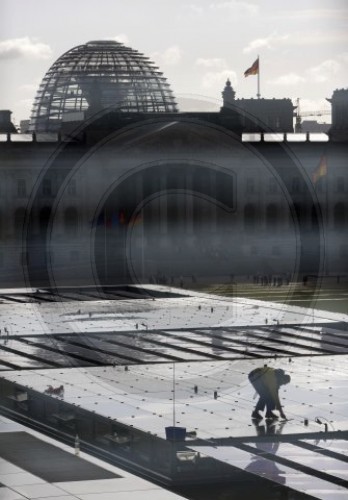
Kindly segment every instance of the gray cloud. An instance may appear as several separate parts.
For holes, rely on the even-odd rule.
[[[223,70],[219,72],[209,72],[204,75],[202,79],[202,87],[205,89],[213,89],[216,91],[216,95],[219,95],[225,84],[227,79],[229,79],[234,87],[238,85],[238,80],[236,72],[231,70]]]
[[[272,49],[276,45],[289,41],[289,35],[280,35],[273,33],[263,38],[258,38],[251,41],[243,50],[244,53],[248,53],[258,49],[265,48]]]
[[[174,45],[161,52],[155,52],[150,55],[150,58],[160,65],[158,66],[165,65],[172,66],[176,65],[181,61],[182,57],[182,52],[180,48],[176,45]]]
[[[325,19],[323,20],[334,19],[341,20],[348,19],[348,9],[326,8],[315,8],[313,9],[301,9],[290,11],[292,10],[285,10],[281,12],[276,13],[273,17],[277,18],[288,19],[299,21],[299,20],[307,22],[314,19]]]
[[[110,37],[105,39],[108,40],[114,40],[118,42],[122,43],[126,45],[129,45],[130,43],[129,38],[125,33],[121,33],[117,35],[110,38]]]
[[[46,59],[50,58],[52,54],[52,50],[49,45],[37,41],[36,39],[28,37],[21,38],[14,38],[0,41],[0,60],[13,59],[24,57],[28,57],[36,59]]]
[[[348,37],[347,32],[337,31],[324,33],[321,31],[312,32],[308,31],[305,35],[300,32],[294,32],[291,34],[278,35],[277,33],[272,33],[265,37],[252,40],[243,50],[244,53],[248,53],[262,49],[274,49],[283,46],[297,46],[301,47],[306,46],[311,46],[323,45],[331,43],[348,43]]]

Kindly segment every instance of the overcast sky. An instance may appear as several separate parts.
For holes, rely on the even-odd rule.
[[[228,76],[231,80],[239,97],[255,97],[257,76],[244,78],[243,74],[260,53],[261,77],[261,94],[265,97],[301,97],[303,109],[313,109],[326,107],[325,97],[331,97],[334,88],[348,87],[348,0],[104,0],[0,0],[0,109],[11,109],[16,122],[29,116],[32,102],[41,79],[52,63],[64,52],[77,45],[96,39],[115,38],[149,56],[160,66],[177,97],[192,95],[220,106],[221,91]]]

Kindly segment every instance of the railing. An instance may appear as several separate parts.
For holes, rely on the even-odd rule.
[[[242,142],[329,142],[329,136],[324,133],[242,133]],[[0,143],[29,143],[27,142],[47,143],[68,142],[75,139],[69,136],[65,136],[58,133],[29,133],[27,134],[0,134]]]
[[[329,142],[329,136],[324,133],[242,133],[242,142],[306,142]]]
[[[0,142],[22,143],[35,142],[43,143],[52,142],[57,143],[55,142],[60,142],[61,138],[59,133],[28,133],[26,134],[0,134]]]

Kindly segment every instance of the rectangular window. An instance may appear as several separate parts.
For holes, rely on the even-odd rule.
[[[21,251],[19,255],[19,262],[21,266],[24,266],[28,264],[29,262],[29,253],[25,251]]]
[[[77,192],[76,181],[75,179],[71,179],[69,183],[67,189],[68,194],[74,196],[76,196]]]
[[[342,177],[338,177],[336,180],[336,192],[339,193],[343,193],[345,190],[345,185],[344,178]]]
[[[46,253],[46,259],[47,263],[52,264],[50,265],[54,264],[54,254],[52,250],[47,250]]]
[[[301,186],[300,179],[296,178],[293,178],[292,181],[291,188],[291,192],[294,194],[298,194],[300,192],[301,188]]]
[[[26,185],[26,181],[23,179],[18,179],[17,182],[17,196],[20,197],[26,197],[27,193]]]
[[[327,181],[323,181],[325,180],[322,178],[321,178],[317,181],[316,186],[316,191],[319,193],[323,193],[324,191],[324,182],[326,182],[327,185]]]
[[[344,258],[346,258],[347,257],[348,247],[347,245],[341,245],[339,249],[339,257]]]
[[[251,194],[255,192],[255,182],[253,178],[248,178],[246,181],[246,193]]]
[[[277,183],[276,179],[272,178],[270,179],[269,180],[269,192],[270,194],[274,194],[277,193]]]
[[[273,246],[272,249],[272,255],[277,256],[281,255],[281,250],[279,246]]]
[[[72,250],[70,253],[70,261],[74,263],[78,262],[79,260],[79,251],[75,250]]]
[[[42,194],[45,196],[52,196],[52,183],[50,179],[44,179],[43,181],[42,190]]]

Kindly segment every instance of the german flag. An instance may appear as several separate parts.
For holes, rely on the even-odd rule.
[[[316,184],[321,178],[326,176],[328,171],[326,155],[322,155],[321,159],[319,164],[313,172],[312,175],[312,180],[313,184]]]
[[[252,65],[252,66],[245,71],[244,74],[245,77],[252,75],[258,75],[259,73],[259,58],[257,58]]]

